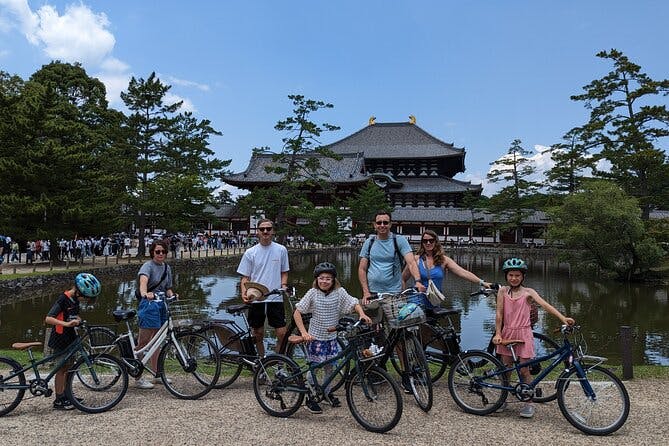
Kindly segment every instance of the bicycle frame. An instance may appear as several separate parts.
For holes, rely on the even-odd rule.
[[[178,353],[180,365],[185,366],[188,362],[188,356],[184,351],[181,345],[176,340],[174,333],[175,329],[169,309],[169,305],[163,301],[158,302],[164,302],[167,309],[167,319],[162,325],[158,331],[143,348],[137,349],[137,345],[130,326],[129,321],[125,321],[127,332],[121,335],[115,340],[115,344],[125,338],[127,338],[130,344],[134,359],[140,362],[144,368],[150,371],[153,375],[157,375],[157,370],[153,370],[147,365],[150,361],[154,354],[158,353],[162,347],[165,341],[169,338],[174,344]],[[124,359],[125,365],[130,365]]]
[[[525,362],[519,362],[516,356],[512,346],[510,346],[514,360],[513,366],[506,366],[502,369],[495,372],[487,374],[485,378],[489,378],[506,374],[510,372],[515,371],[519,381],[522,383],[520,369],[554,358],[550,364],[542,369],[531,382],[525,384],[532,389],[540,382],[561,363],[565,362],[568,366],[565,371],[569,370],[569,367],[574,367],[576,370],[584,391],[588,397],[594,398],[595,394],[593,388],[585,377],[585,370],[578,355],[574,351],[574,347],[565,335],[563,341],[563,345],[552,353],[534,358]],[[477,383],[484,387],[500,389],[506,390],[515,395],[518,394],[516,387],[510,385],[506,386],[489,383],[484,379],[476,378]],[[599,357],[590,356],[586,357],[599,361],[595,365],[602,363],[605,359]]]
[[[30,389],[33,381],[43,380],[47,383],[51,380],[62,367],[67,364],[74,355],[78,353],[84,358],[87,365],[91,365],[90,357],[87,352],[82,346],[81,339],[77,337],[75,341],[69,345],[66,349],[61,352],[51,355],[45,357],[40,360],[35,360],[31,347],[27,349],[30,361],[29,365],[22,366],[21,370],[9,374],[5,377],[7,381],[19,375],[32,371],[35,376],[32,380],[27,380],[25,385],[3,385],[0,389],[4,388],[9,389]],[[57,358],[61,358],[45,378],[40,377],[39,366],[40,366]],[[46,393],[50,395],[48,387],[46,388],[35,388],[36,392],[30,392],[36,395]],[[99,382],[94,369],[90,370],[95,383],[98,384]]]

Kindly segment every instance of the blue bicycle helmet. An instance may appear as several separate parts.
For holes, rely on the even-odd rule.
[[[79,273],[75,278],[75,286],[80,293],[84,296],[88,298],[95,298],[100,294],[101,290],[101,285],[99,281],[93,274],[87,273]]]
[[[314,268],[314,278],[318,277],[321,273],[327,273],[332,274],[335,279],[337,277],[336,266],[333,264],[329,262],[323,262],[319,264]]]
[[[528,269],[528,267],[525,261],[519,258],[511,258],[504,261],[502,268],[503,272],[505,273],[512,270],[517,270],[526,273]]]

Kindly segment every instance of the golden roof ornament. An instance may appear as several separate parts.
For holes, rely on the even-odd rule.
[[[414,115],[409,115],[409,123],[412,124],[416,124],[416,119]]]
[[[370,125],[370,126],[375,124],[376,117],[375,116],[371,116],[368,121],[368,125]]]

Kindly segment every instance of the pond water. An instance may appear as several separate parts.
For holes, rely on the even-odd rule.
[[[598,279],[571,278],[568,265],[543,256],[539,252],[536,256],[527,258],[531,269],[525,282],[562,312],[575,318],[582,327],[588,343],[588,353],[608,357],[611,363],[620,363],[620,326],[631,326],[634,334],[633,354],[634,364],[656,364],[669,365],[669,290],[666,285],[628,284]],[[193,270],[177,267],[175,271],[178,291],[182,298],[192,299],[205,313],[227,318],[227,313],[217,311],[225,305],[237,302],[239,278],[232,267],[215,267]],[[449,300],[444,305],[462,310],[460,322],[463,349],[485,347],[494,329],[495,299],[469,295],[478,287],[451,274],[445,279],[443,292]],[[32,299],[0,305],[0,348],[7,348],[13,341],[44,340],[44,317],[56,296],[53,291],[47,295],[37,295]],[[360,296],[361,292],[357,278],[358,252],[348,251],[332,253],[291,255],[290,281],[302,296],[311,285],[313,266],[321,261],[333,261],[338,267],[340,281],[353,296]],[[103,285],[103,293],[94,308],[84,310],[83,317],[92,323],[109,324],[113,322],[110,315],[114,309],[134,306],[134,277],[130,275],[113,282],[107,279]],[[451,256],[461,265],[489,281],[503,281],[500,256],[488,254],[456,253]],[[538,330],[551,335],[560,322],[541,311]]]

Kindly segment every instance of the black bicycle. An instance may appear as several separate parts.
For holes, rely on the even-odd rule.
[[[521,363],[515,354],[514,346],[523,342],[518,340],[502,340],[502,344],[510,347],[514,363],[507,368],[495,356],[483,351],[471,351],[461,354],[451,367],[448,378],[449,391],[456,404],[466,412],[479,415],[487,415],[501,408],[506,401],[509,393],[521,401],[527,402],[533,400],[537,387],[551,372],[566,363],[568,367],[562,371],[556,381],[557,400],[561,413],[576,428],[590,435],[606,435],[616,431],[624,424],[629,414],[630,406],[629,396],[622,381],[611,371],[599,365],[607,358],[586,355],[584,340],[579,327],[562,325],[563,345],[553,353]],[[548,360],[550,364],[530,382],[522,382],[520,369]]]
[[[378,333],[376,339],[380,352],[377,362],[382,367],[387,369],[387,362],[391,363],[395,371],[400,375],[402,384],[406,391],[412,393],[418,406],[427,413],[433,406],[433,395],[432,380],[429,366],[419,334],[420,327],[426,320],[425,314],[421,306],[424,295],[411,288],[399,293],[378,293],[372,296],[372,302],[366,306],[366,311],[373,310],[377,304],[383,311],[382,321],[377,327]],[[402,309],[410,304],[415,305],[416,309],[403,318]]]
[[[350,318],[341,318],[335,330],[345,335],[347,341],[342,351],[336,356],[322,363],[312,363],[301,366],[287,356],[278,354],[270,355],[262,360],[254,375],[253,382],[254,393],[261,407],[269,414],[276,417],[288,417],[297,411],[303,403],[305,396],[318,403],[328,397],[328,389],[333,380],[337,379],[344,365],[352,362],[353,366],[347,377],[345,384],[347,405],[356,421],[368,431],[382,433],[393,429],[401,418],[403,407],[402,397],[398,385],[386,371],[376,365],[376,357],[369,348],[376,334],[374,330],[360,321],[355,321]],[[334,366],[334,370],[319,380],[317,371],[330,365]],[[312,380],[307,380],[307,374],[312,376]]]
[[[457,360],[462,351],[460,347],[461,338],[455,327],[451,318],[460,314],[459,310],[435,307],[426,311],[427,318],[426,323],[421,326],[420,337],[425,350],[425,355],[430,366],[431,378],[435,382],[443,376],[450,365]],[[539,384],[533,397],[533,401],[539,403],[553,401],[557,396],[556,386],[557,370]],[[559,344],[554,340],[544,334],[534,331],[533,333],[535,352],[537,358],[553,353],[559,348]],[[547,361],[543,360],[533,364],[530,370],[531,374],[535,375],[548,366]],[[484,295],[489,296],[498,291],[494,288],[482,288],[470,296]],[[485,350],[490,354],[495,354],[495,346],[492,342],[493,333]]]
[[[29,363],[23,366],[13,359],[6,357],[0,357],[0,416],[6,415],[18,406],[27,391],[35,397],[40,396],[49,397],[54,393],[48,384],[59,369],[69,363],[73,363],[67,372],[65,395],[77,409],[89,413],[99,413],[111,409],[121,401],[127,392],[128,384],[128,375],[124,367],[116,357],[105,354],[89,354],[81,338],[77,337],[74,342],[64,350],[38,360],[34,356],[32,348],[42,346],[41,342],[14,343],[11,348],[28,351]],[[53,361],[54,365],[46,377],[40,374],[39,367]],[[88,325],[82,320],[76,330],[88,330]]]

